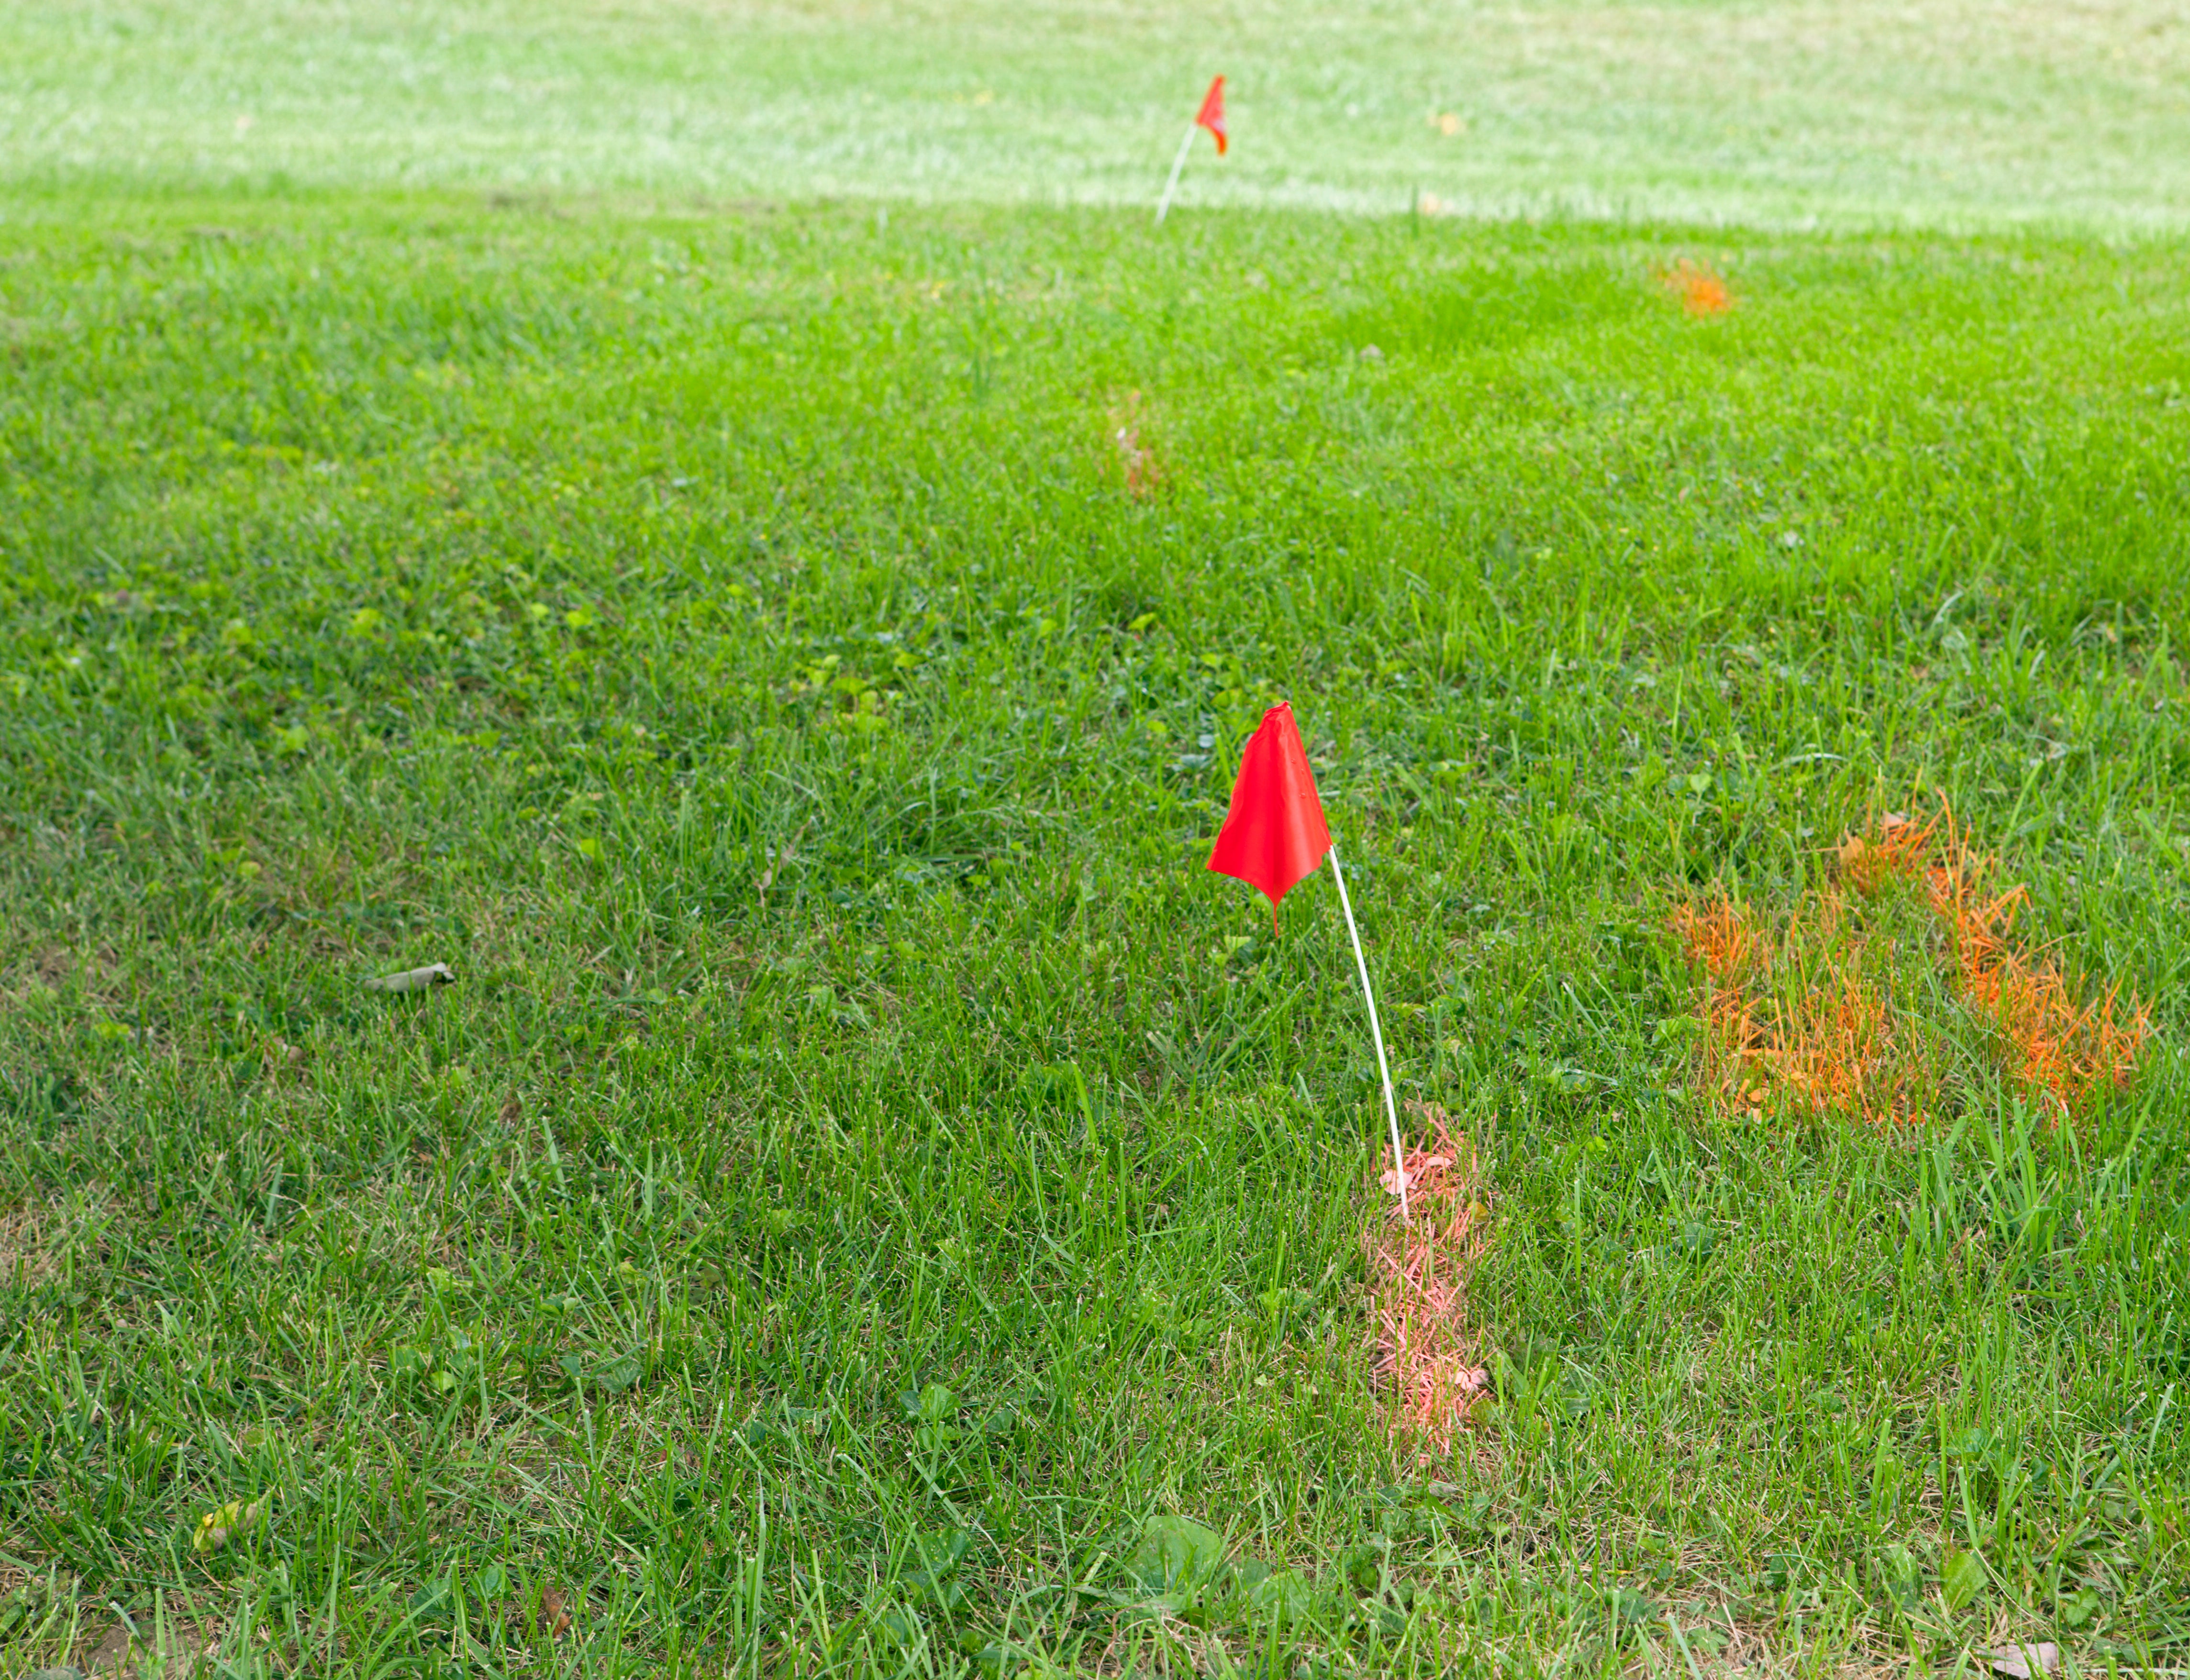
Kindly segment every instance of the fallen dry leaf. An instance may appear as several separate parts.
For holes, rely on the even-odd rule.
[[[2013,1680],[2035,1680],[2035,1677],[2053,1674],[2060,1665],[2061,1655],[2058,1646],[2050,1641],[1986,1649],[1977,1654],[1996,1673],[2011,1677]]]
[[[241,1501],[232,1501],[201,1516],[190,1544],[194,1553],[207,1556],[219,1550],[235,1536],[256,1523],[264,1512],[267,1502],[261,1500],[247,1504]]]
[[[301,1073],[308,1060],[305,1049],[278,1038],[270,1040],[262,1053],[263,1065],[268,1078],[274,1078],[284,1073]]]
[[[550,1638],[559,1638],[571,1627],[571,1617],[565,1594],[559,1589],[550,1587],[542,1590],[536,1621],[537,1630]]]
[[[427,989],[454,982],[457,977],[445,964],[436,963],[428,966],[366,980],[364,983],[365,989],[387,993],[405,993]]]

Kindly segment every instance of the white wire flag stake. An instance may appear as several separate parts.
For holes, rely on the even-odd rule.
[[[1206,128],[1213,135],[1220,157],[1226,154],[1228,141],[1223,99],[1223,77],[1220,75],[1214,79],[1196,115],[1189,126],[1178,148],[1156,212],[1155,221],[1159,227],[1163,223],[1198,129]]]
[[[1155,220],[1159,227],[1163,223],[1197,130],[1198,124],[1189,124],[1177,150],[1156,212]]]
[[[1397,1117],[1395,1098],[1364,955],[1335,843],[1328,852],[1354,953],[1375,1045],[1394,1160],[1394,1174],[1403,1221],[1410,1218],[1404,1152]]]

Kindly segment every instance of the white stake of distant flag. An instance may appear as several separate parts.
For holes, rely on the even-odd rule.
[[[1159,226],[1164,222],[1197,130],[1206,128],[1213,136],[1220,158],[1227,153],[1228,141],[1223,97],[1224,77],[1220,74],[1214,78],[1197,112],[1185,133],[1177,153],[1156,212],[1155,220]]]
[[[1403,1220],[1408,1217],[1407,1183],[1393,1091],[1365,959],[1334,844],[1330,835],[1310,766],[1288,704],[1270,707],[1246,746],[1227,815],[1206,867],[1247,882],[1270,898],[1275,928],[1278,907],[1285,893],[1329,856],[1353,949],[1376,1049],[1394,1161],[1393,1173]]]

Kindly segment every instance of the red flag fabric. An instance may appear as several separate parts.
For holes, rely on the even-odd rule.
[[[1212,134],[1220,156],[1226,155],[1228,142],[1223,95],[1224,77],[1219,74],[1212,82],[1194,120],[1196,125],[1206,129]]]
[[[1304,747],[1288,704],[1271,707],[1245,747],[1228,814],[1208,861],[1208,869],[1247,881],[1270,898],[1274,914],[1286,891],[1316,868],[1332,844]]]

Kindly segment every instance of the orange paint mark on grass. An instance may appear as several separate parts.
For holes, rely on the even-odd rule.
[[[1938,1108],[1951,1079],[1941,1019],[1926,1014],[1943,993],[1990,1039],[2004,1075],[2060,1115],[2068,1115],[2099,1089],[2126,1083],[2151,1030],[2148,1015],[2110,992],[2093,1004],[2079,1003],[2073,984],[2051,959],[2020,951],[2011,935],[2024,889],[1992,890],[1997,862],[1976,851],[1945,805],[1928,824],[1892,813],[1838,846],[1835,876],[1799,899],[1782,927],[1768,926],[1755,907],[1718,899],[1676,910],[1672,927],[1702,976],[1700,1080],[1728,1110],[1756,1113],[1775,1100],[1886,1124],[1925,1120]]]
[[[1489,1245],[1489,1196],[1476,1152],[1465,1134],[1453,1134],[1444,1110],[1411,1102],[1409,1112],[1429,1128],[1429,1142],[1408,1150],[1402,1162],[1411,1219],[1403,1221],[1399,1213],[1399,1173],[1387,1168],[1381,1181],[1391,1200],[1381,1230],[1371,1233],[1369,1244],[1379,1359],[1377,1371],[1395,1434],[1406,1435],[1425,1450],[1442,1450],[1490,1382],[1478,1356],[1467,1291],[1470,1276]]]
[[[2048,1095],[2059,1112],[2068,1113],[2093,1090],[2126,1084],[2152,1030],[2148,1010],[2124,1004],[2116,987],[2091,1004],[2079,1004],[2058,966],[2047,958],[2025,956],[2012,941],[2012,925],[2028,894],[2020,885],[1992,893],[1988,884],[1997,876],[1996,862],[1973,853],[1947,812],[1945,845],[1924,872],[1927,899],[1934,914],[1949,931],[1961,993],[1973,1009],[1991,1020],[2019,1083]]]
[[[1691,316],[1705,317],[1724,314],[1733,307],[1733,300],[1726,280],[1706,265],[1699,264],[1688,257],[1682,257],[1660,273],[1660,282],[1678,298],[1684,311]]]

